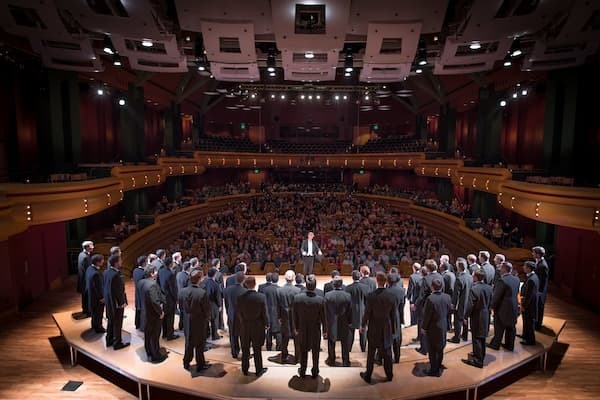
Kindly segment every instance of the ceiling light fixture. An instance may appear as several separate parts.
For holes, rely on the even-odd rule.
[[[344,62],[344,69],[346,73],[350,73],[352,72],[354,68],[353,63],[353,57],[352,50],[351,48],[347,48],[346,50]]]
[[[109,36],[108,35],[104,35],[103,42],[103,51],[107,54],[112,55],[116,52],[111,40]]]
[[[480,42],[478,41],[472,41],[469,46],[469,49],[474,50],[478,50],[482,47]]]
[[[118,100],[118,104],[121,106],[124,106],[126,103],[125,99],[122,98]]]
[[[416,60],[418,65],[423,66],[427,64],[427,49],[425,41],[423,39],[419,40],[417,52],[417,56]]]
[[[499,103],[500,107],[505,107],[507,105],[507,101],[505,99],[501,99]]]
[[[305,57],[305,58],[309,59],[313,59],[315,56],[313,52],[311,51],[306,51],[304,55]]]
[[[418,68],[414,71],[418,74],[420,74],[424,71],[420,68]]]
[[[513,42],[510,49],[510,56],[513,57],[517,57],[523,54],[521,47],[520,39],[517,37],[516,37]]]
[[[503,62],[503,66],[506,67],[510,67],[512,64],[512,62],[510,54],[507,54],[504,59]]]
[[[122,61],[120,55],[118,53],[114,53],[112,58],[113,60],[113,65],[116,66],[122,66]]]
[[[143,45],[141,46],[148,47],[152,47],[153,45],[153,44],[152,40],[148,39],[143,39],[141,43]]]
[[[276,64],[276,60],[275,56],[276,52],[275,48],[271,47],[268,49],[267,62],[267,71],[270,72],[275,72]]]

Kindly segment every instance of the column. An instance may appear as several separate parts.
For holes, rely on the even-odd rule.
[[[145,160],[145,153],[144,100],[143,88],[131,83],[128,86],[127,98],[125,106],[119,108],[120,110],[121,136],[120,140],[121,146],[121,158],[126,162],[140,162]]]
[[[503,111],[498,104],[499,98],[492,85],[479,89],[479,98],[477,112],[477,133],[475,149],[475,158],[485,164],[494,164],[500,161],[500,146],[503,117]]]

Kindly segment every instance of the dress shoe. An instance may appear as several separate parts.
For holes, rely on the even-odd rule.
[[[157,364],[162,362],[168,358],[165,354],[164,356],[162,356],[156,359],[152,359],[151,362]]]
[[[351,367],[351,363],[349,362],[345,362],[341,365],[344,367]]]
[[[468,365],[479,368],[483,368],[483,364],[475,362],[474,360],[461,359],[462,362]]]
[[[298,368],[298,374],[300,378],[305,378],[305,372],[303,372],[301,368]]]
[[[425,349],[419,348],[415,348],[415,351],[423,355],[427,355],[427,352],[425,351],[423,350]]]
[[[531,343],[531,342],[524,341],[520,341],[520,344],[524,346],[535,346],[536,344],[536,342]]]
[[[325,364],[329,366],[336,366],[335,361],[332,360],[328,358],[328,359],[325,360]]]
[[[474,353],[473,352],[469,352],[468,355],[469,358],[473,358],[474,357]]]
[[[180,336],[176,334],[174,334],[166,338],[167,341],[170,341],[178,339]]]
[[[366,374],[368,373],[364,372],[360,372],[360,377],[367,383],[371,383],[371,377]]]
[[[311,370],[311,375],[313,379],[316,379],[319,375],[319,371],[318,369],[316,369]]]
[[[452,339],[448,339],[447,342],[452,343],[460,343],[460,339],[458,338],[450,338]]]
[[[393,379],[393,374],[392,376],[388,376],[386,377],[386,381],[391,382]]]
[[[430,369],[428,369],[424,371],[425,375],[435,377],[441,377],[441,372],[439,371],[433,371]]]
[[[511,351],[514,351],[514,347],[509,347],[505,344],[502,344],[502,346],[505,350],[513,352]]]
[[[106,329],[104,328],[98,328],[100,329],[95,329],[95,332],[98,333],[106,333]]]
[[[490,343],[486,343],[486,347],[497,351],[500,350],[500,347],[492,344]]]
[[[189,371],[190,369],[190,365],[189,363],[187,364],[184,363],[183,366],[184,369]]]
[[[248,371],[242,371],[242,372],[244,376],[248,376]]]
[[[206,363],[202,365],[197,365],[196,367],[196,371],[199,372],[204,371],[210,368],[211,366],[210,364]]]
[[[121,342],[113,344],[113,349],[115,350],[119,350],[129,346],[130,344],[129,342],[125,343]]]
[[[382,359],[374,359],[373,361],[375,362],[373,363],[379,366],[383,365],[382,364]]]
[[[412,338],[411,341],[413,343],[419,342],[421,340],[418,338]]]
[[[108,342],[107,340],[106,345],[106,347],[112,347],[114,342]]]
[[[261,369],[256,371],[256,376],[259,377],[266,373],[268,369],[269,368],[264,367],[262,368]]]

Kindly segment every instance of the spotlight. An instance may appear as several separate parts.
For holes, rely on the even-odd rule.
[[[113,60],[113,65],[118,66],[122,66],[122,62],[121,58],[118,53],[114,53],[112,58]]]
[[[275,77],[276,76],[276,72],[272,71],[274,72],[269,72],[269,76],[271,77]]]
[[[97,89],[97,94],[100,96],[104,95],[104,90],[102,88],[98,88],[100,89]]]
[[[519,93],[515,92],[512,94],[512,98],[514,99],[518,98],[518,94]]]
[[[474,41],[470,43],[469,48],[472,50],[478,50],[482,47],[480,42],[478,41]]]
[[[351,72],[345,72],[344,75],[346,77],[350,77],[351,76]]]
[[[271,94],[270,98],[271,96],[271,99],[275,99],[276,95],[275,97],[275,94]]]
[[[367,101],[369,101],[370,97],[368,94],[364,96],[364,100]]]
[[[185,41],[188,42],[192,41],[191,40],[191,35],[190,37],[189,35],[185,37]]]
[[[314,53],[312,51],[309,51],[305,52],[305,58],[309,59],[313,59],[314,57]]]
[[[301,100],[304,100],[305,99],[305,95],[303,93],[300,97]]]
[[[320,95],[316,95],[316,99],[319,100],[320,100],[321,96]]]
[[[103,44],[103,51],[107,54],[111,55],[115,54],[115,50],[111,40],[109,36],[108,35],[104,35]]]
[[[308,95],[308,99],[311,100],[313,99],[313,96],[312,95]]]
[[[347,100],[348,96],[346,95],[344,95],[343,98],[343,100]]]
[[[143,39],[141,43],[143,45],[141,46],[148,47],[152,47],[153,45],[153,44],[152,40],[148,39]]]
[[[210,74],[209,78],[212,79],[214,79],[214,75],[212,74]]]
[[[499,102],[500,107],[505,107],[507,105],[507,101],[503,99]]]
[[[118,100],[118,104],[121,106],[124,106],[126,103],[125,99],[122,98]]]
[[[199,65],[198,68],[199,71],[205,71],[206,69],[207,68],[203,65]]]
[[[416,60],[418,65],[423,66],[427,64],[427,50],[425,42],[422,38],[421,40],[419,40],[417,52],[417,56]]]
[[[271,47],[271,48],[268,49],[267,62],[267,71],[270,72],[275,72],[276,63],[275,54],[276,53],[275,49]]]
[[[512,64],[512,62],[510,54],[507,54],[504,59],[503,62],[503,66],[506,67],[510,67]]]
[[[280,100],[285,100],[286,97],[285,94],[281,94],[280,98],[282,99]]]
[[[339,100],[340,98],[340,96],[339,95],[335,95],[334,98],[335,100]]]
[[[418,74],[420,74],[424,71],[420,68],[418,68],[414,71]]]
[[[521,92],[522,97],[523,96],[527,96],[528,92],[528,91],[527,89],[523,89]]]
[[[345,72],[348,73],[352,72],[353,70],[353,58],[352,51],[349,47],[346,51],[344,63]]]
[[[520,43],[520,39],[517,37],[516,37],[513,42],[510,49],[510,53],[511,57],[517,57],[521,55],[522,53],[521,45]]]
[[[249,96],[253,99],[255,99],[256,98],[256,94],[253,93]]]

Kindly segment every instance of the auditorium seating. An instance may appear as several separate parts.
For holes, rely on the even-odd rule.
[[[237,138],[221,136],[207,136],[199,139],[198,149],[203,151],[226,152],[260,152],[260,145],[253,143],[247,138]]]
[[[425,151],[425,140],[412,137],[396,136],[381,138],[371,139],[366,143],[358,148],[358,152],[363,153],[370,153],[409,152],[421,152]]]
[[[279,140],[272,140],[265,144],[265,149],[267,152],[278,153],[297,153],[326,154],[347,153],[352,152],[353,148],[352,143],[345,141],[338,141],[331,143],[295,143]]]

